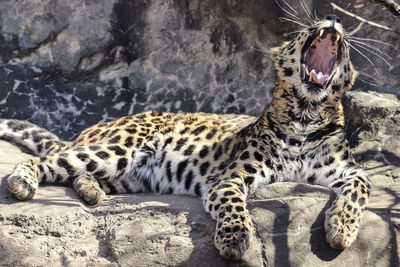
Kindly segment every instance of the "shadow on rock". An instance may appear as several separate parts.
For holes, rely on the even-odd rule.
[[[359,162],[362,163],[365,161],[371,160],[375,160],[381,162],[383,167],[388,165],[388,163],[397,167],[400,167],[400,157],[396,154],[390,151],[386,150],[376,150],[368,149],[370,150],[363,151],[359,153],[353,153],[354,158]],[[378,166],[379,167],[374,167],[376,168],[380,167]]]
[[[336,250],[330,247],[330,246],[326,240],[325,231],[324,229],[325,215],[326,210],[331,206],[331,204],[335,198],[335,194],[331,194],[330,198],[329,200],[321,211],[311,227],[310,236],[311,252],[318,257],[321,261],[332,261],[340,255],[342,251]]]
[[[387,223],[390,233],[390,239],[388,242],[387,246],[390,251],[390,266],[400,266],[399,249],[397,237],[399,239],[400,220],[400,208],[399,204],[400,202],[400,198],[397,192],[388,188],[383,189],[388,195],[392,196],[393,200],[391,204],[382,208],[367,208],[367,210],[373,212],[379,216]]]
[[[148,266],[230,266],[228,262],[221,258],[214,246],[213,239],[215,223],[203,209],[201,202],[198,198],[187,196],[134,194],[136,195],[114,195],[112,201],[106,201],[90,212],[97,218],[98,230],[99,250],[105,256],[113,258],[117,263],[123,266],[134,266],[144,263]]]

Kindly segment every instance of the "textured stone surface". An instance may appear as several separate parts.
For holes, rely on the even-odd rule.
[[[109,196],[101,205],[94,207],[85,206],[78,198],[72,188],[53,186],[42,187],[34,199],[27,202],[17,202],[6,191],[5,179],[16,163],[30,157],[11,144],[0,141],[0,257],[4,266],[41,266],[45,264],[79,266],[85,265],[94,266],[227,266],[231,264],[221,259],[213,245],[214,222],[203,210],[200,200],[192,197],[167,195],[157,196],[140,194]],[[350,248],[342,252],[331,249],[325,240],[323,225],[325,211],[334,196],[328,189],[312,185],[289,183],[277,183],[260,188],[249,200],[249,211],[254,221],[256,230],[250,248],[238,266],[398,266],[400,262],[400,154],[398,149],[400,130],[398,121],[400,102],[396,96],[387,94],[352,92],[343,99],[346,112],[352,115],[347,117],[348,131],[354,146],[353,150],[355,157],[370,174],[373,185],[370,201],[365,212],[361,229],[358,238]]]
[[[53,186],[42,187],[34,199],[27,202],[17,202],[6,191],[5,178],[16,162],[30,157],[12,145],[0,140],[0,175],[1,179],[0,196],[0,256],[3,266],[41,266],[45,265],[84,266],[230,266],[230,263],[221,259],[213,245],[214,222],[203,210],[200,200],[194,197],[166,195],[158,196],[137,194],[133,195],[120,195],[109,197],[98,207],[86,207],[77,197],[72,188]],[[333,196],[329,190],[323,187],[291,183],[279,183],[266,186],[257,191],[251,199],[249,209],[256,226],[256,232],[249,250],[243,260],[236,266],[351,266],[399,266],[400,224],[400,184],[388,178],[384,183],[381,178],[384,174],[374,173],[374,184],[370,202],[365,213],[361,230],[357,240],[350,248],[342,252],[331,249],[325,240],[323,225],[324,212]]]
[[[271,100],[271,90],[274,85],[274,72],[268,54],[268,49],[294,37],[288,33],[298,30],[298,24],[280,21],[279,17],[288,16],[274,1],[226,1],[196,0],[192,1],[102,0],[97,1],[45,0],[33,0],[28,3],[24,1],[3,1],[0,8],[0,117],[26,119],[45,127],[66,139],[71,139],[80,131],[90,125],[117,117],[152,109],[176,112],[192,112],[245,113],[258,116]],[[389,42],[393,47],[371,41],[370,43],[393,58],[388,66],[380,58],[365,50],[358,48],[372,60],[379,74],[375,74],[373,67],[366,59],[355,52],[353,58],[362,74],[359,79],[379,85],[373,89],[385,92],[398,93],[400,85],[399,46],[399,35],[369,27],[356,34],[365,38],[376,38],[379,31],[379,41]],[[351,11],[375,21],[383,21],[392,27],[400,27],[397,18],[367,3],[334,1]],[[304,0],[305,5],[322,17],[334,11],[326,2]],[[291,4],[302,22],[307,23],[307,16],[299,1],[286,1]],[[358,22],[339,13],[345,26],[351,30]],[[355,87],[361,90],[372,87],[359,80]],[[283,1],[277,1],[287,10],[292,11]],[[365,74],[374,76],[369,79]]]
[[[267,49],[293,37],[283,35],[298,29],[295,24],[278,22],[284,12],[272,1],[199,1],[139,1],[108,1],[33,0],[28,1],[2,1],[0,11],[0,117],[27,119],[49,129],[66,139],[73,138],[81,129],[98,122],[150,109],[180,112],[194,111],[259,114],[270,100],[274,77]],[[359,237],[351,248],[341,253],[329,248],[324,238],[323,215],[332,195],[326,188],[295,184],[276,184],[262,188],[254,195],[249,207],[257,230],[250,249],[238,266],[399,266],[400,186],[399,96],[400,78],[398,35],[368,27],[356,34],[365,38],[378,38],[395,46],[391,47],[379,43],[379,49],[391,56],[391,67],[364,50],[380,74],[375,74],[372,65],[362,57],[353,52],[353,59],[362,74],[355,87],[362,92],[351,92],[344,100],[348,126],[347,130],[357,160],[372,174],[373,190]],[[6,192],[5,179],[16,163],[29,157],[10,144],[0,141],[0,266],[176,266],[230,266],[218,256],[213,244],[214,221],[203,211],[200,200],[190,197],[174,196],[124,195],[109,197],[98,207],[88,207],[81,203],[71,188],[48,186],[40,189],[37,198],[28,202],[17,202]],[[393,27],[400,27],[397,19],[365,2],[333,1],[349,10],[377,22],[384,22]],[[305,0],[306,5],[321,17],[333,12],[326,2]],[[306,17],[300,1],[288,1],[305,23]],[[340,14],[345,25],[351,30],[357,22]],[[366,93],[368,89],[391,94]]]
[[[355,159],[369,169],[371,173],[376,174],[374,182],[385,185],[390,181],[400,182],[400,152],[400,102],[398,96],[390,94],[371,92],[367,93],[363,92],[349,92],[343,100],[344,106],[347,116],[347,132],[348,138],[354,148],[353,155]]]

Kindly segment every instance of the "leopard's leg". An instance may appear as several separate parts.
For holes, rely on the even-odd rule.
[[[16,199],[21,200],[28,200],[34,197],[37,191],[39,184],[40,180],[38,178],[41,174],[41,169],[38,167],[40,163],[40,158],[34,158],[24,162],[22,162],[16,165],[13,172],[8,176],[7,181],[7,187],[9,191]]]
[[[370,183],[367,174],[362,170],[355,167],[349,167],[344,170],[337,179],[332,182],[329,187],[338,194],[331,207],[326,211],[325,224],[326,239],[330,246],[335,249],[342,250],[350,246],[357,236],[360,226],[362,213],[366,205],[367,205],[370,191]]]
[[[125,172],[125,168],[128,164],[127,151],[121,148],[116,152],[117,156],[113,157],[103,150],[101,144],[97,146],[78,146],[60,153],[56,153],[42,158],[37,157],[25,162],[18,164],[7,180],[7,185],[10,193],[20,200],[29,200],[34,196],[40,183],[53,183],[72,184],[80,196],[89,204],[98,204],[104,197],[104,193],[96,180],[102,180],[106,181],[112,178],[116,179]],[[119,192],[124,192],[122,188]]]
[[[248,193],[254,188],[256,188],[258,183],[269,183],[273,176],[273,171],[267,168],[263,163],[254,147],[251,147],[241,152],[235,160],[228,164],[226,169],[221,171],[220,175],[210,188],[204,197],[203,202],[204,207],[216,221],[216,229],[214,241],[216,247],[222,257],[232,260],[239,260],[250,246],[250,241],[253,231],[253,224],[248,212],[246,202]]]
[[[205,208],[217,222],[216,226],[214,242],[221,256],[227,259],[234,260],[239,260],[247,249],[248,249],[250,242],[252,227],[251,219],[246,208],[246,194],[247,190],[244,181],[240,176],[236,178],[216,181],[207,193],[203,203]]]
[[[98,204],[102,202],[106,195],[104,191],[101,188],[98,182],[93,176],[93,175],[88,172],[86,172],[73,179],[73,186],[77,193],[86,203],[90,205],[94,205]]]
[[[40,158],[35,158],[28,161],[24,162],[18,164],[12,174],[7,178],[7,184],[9,192],[19,200],[28,200],[34,197],[38,189],[39,184],[45,175],[47,181],[47,176],[44,168],[39,159]],[[81,198],[87,203],[91,205],[98,204],[104,199],[105,195],[104,191],[100,187],[97,181],[88,173],[84,173],[78,176],[73,179],[73,187]]]

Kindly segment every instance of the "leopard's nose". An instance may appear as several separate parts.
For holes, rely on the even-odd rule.
[[[330,14],[326,16],[325,19],[328,20],[332,21],[334,23],[341,23],[341,21],[337,15],[333,14]]]

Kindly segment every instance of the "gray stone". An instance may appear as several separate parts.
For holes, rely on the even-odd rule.
[[[33,0],[28,3],[23,2],[5,1],[0,7],[0,117],[26,119],[45,127],[69,140],[90,124],[150,109],[178,112],[204,112],[261,114],[262,110],[271,100],[271,90],[274,85],[275,75],[268,49],[294,37],[287,33],[298,30],[296,23],[280,22],[280,17],[288,15],[273,1],[181,1],[167,0],[163,2],[138,0],[107,1]],[[373,90],[398,94],[400,71],[399,60],[390,61],[391,67],[370,52],[358,48],[371,58],[379,74],[375,76],[372,65],[362,56],[356,53],[352,55],[361,76],[355,87],[364,91],[371,88],[371,84],[379,84]],[[400,27],[395,17],[388,16],[378,7],[338,0],[337,4],[374,21],[386,20],[393,28]],[[396,59],[399,44],[398,35],[367,27],[356,34],[365,38],[376,38],[376,31],[379,31],[379,41],[384,40],[395,47],[369,41],[391,57]],[[328,4],[316,1],[302,1],[311,10],[317,11],[321,17],[332,12]],[[287,1],[294,9],[302,22],[309,23],[300,1]],[[353,19],[340,14],[343,24],[348,27],[356,23]],[[178,92],[183,88],[189,92],[191,96],[181,97]],[[283,8],[290,10],[283,1]],[[114,94],[103,94],[111,90]],[[370,73],[374,77],[366,77]]]
[[[176,1],[132,0],[109,1],[33,0],[29,1],[1,1],[0,10],[0,117],[27,119],[47,128],[64,139],[72,139],[83,129],[93,124],[114,118],[151,109],[178,112],[205,112],[259,114],[270,101],[275,75],[268,49],[294,37],[287,33],[298,30],[297,24],[279,22],[279,17],[288,15],[273,1]],[[214,223],[196,198],[179,196],[123,195],[108,197],[104,203],[95,207],[86,207],[77,197],[74,191],[67,187],[44,186],[33,201],[17,202],[7,194],[5,179],[16,163],[30,157],[8,143],[0,142],[0,257],[2,266],[176,266],[228,266],[232,264],[221,259],[213,245]],[[324,238],[323,215],[332,197],[331,191],[321,187],[295,184],[276,184],[261,188],[250,200],[249,209],[256,225],[252,246],[238,266],[399,266],[400,154],[399,115],[400,61],[390,60],[391,67],[371,53],[357,47],[370,58],[374,66],[362,56],[353,51],[352,58],[361,75],[355,86],[356,91],[348,94],[343,101],[347,118],[347,132],[356,158],[371,175],[373,190],[358,239],[350,248],[340,253],[329,248]],[[363,17],[400,29],[397,18],[366,2],[332,1]],[[393,59],[398,58],[399,35],[366,26],[356,35],[365,38],[378,38],[391,45],[368,41]],[[288,1],[303,22],[308,23],[302,2],[321,17],[333,11],[324,1],[300,1]],[[359,22],[338,13],[347,29]],[[283,1],[278,1],[288,10]]]
[[[0,12],[2,15],[2,32],[6,39],[16,36],[18,44],[18,48],[13,51],[12,61],[17,62],[22,62],[36,65],[40,67],[55,65],[65,72],[70,72],[74,71],[82,57],[95,54],[103,49],[110,41],[111,35],[110,31],[111,25],[109,20],[115,1],[94,2],[92,1],[76,2],[58,1],[46,0],[48,1],[30,1],[28,5],[21,2],[6,2],[0,6]]]
[[[392,165],[400,167],[400,158],[398,152],[400,149],[400,102],[397,95],[373,92],[349,92],[343,99],[344,108],[346,113],[347,134],[352,146],[356,146],[353,154],[358,161],[378,161],[386,165]]]

